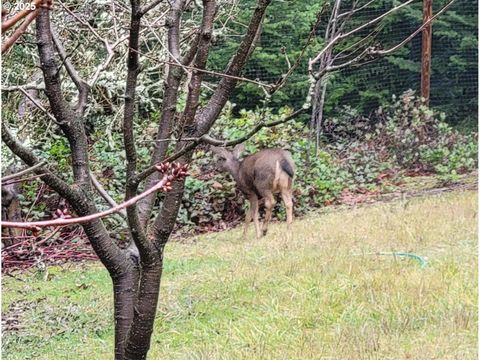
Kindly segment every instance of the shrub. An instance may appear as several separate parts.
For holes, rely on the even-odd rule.
[[[392,104],[378,109],[367,118],[359,115],[354,109],[345,107],[337,117],[324,119],[323,143],[317,155],[313,157],[309,142],[309,131],[304,121],[292,121],[270,128],[264,128],[246,142],[247,153],[252,153],[264,148],[279,147],[291,151],[296,165],[296,175],[294,197],[296,215],[302,214],[313,208],[324,206],[338,201],[345,190],[362,193],[373,191],[382,191],[396,185],[405,175],[436,174],[442,182],[455,181],[461,174],[477,168],[477,133],[463,134],[453,129],[444,122],[444,117],[428,108],[409,90],[398,98],[393,98]],[[225,228],[242,220],[244,200],[230,176],[214,170],[214,161],[207,146],[203,146],[196,151],[190,173],[185,184],[185,194],[177,225],[183,232],[206,231]],[[122,183],[126,180],[119,167],[125,161],[121,136],[114,130],[107,137],[100,128],[91,134],[92,146],[91,156],[96,158],[103,167],[93,170],[114,199],[119,202],[123,200]],[[293,109],[283,108],[275,115],[271,110],[253,111],[240,110],[239,116],[234,116],[232,104],[225,109],[212,132],[213,136],[227,140],[236,139],[246,134],[260,121],[270,122],[278,120],[291,113]],[[70,160],[68,147],[55,137],[44,144],[50,156],[59,162],[61,169]],[[148,166],[148,157],[150,124],[145,120],[138,127],[139,142],[147,145],[139,146],[138,157],[139,167]],[[286,215],[280,200],[275,213],[282,218]],[[31,190],[24,193],[25,201],[33,201],[36,195]],[[105,206],[99,199],[100,206]]]
[[[376,111],[368,118],[359,115],[354,109],[345,107],[336,118],[325,119],[324,126],[323,146],[316,156],[309,155],[308,130],[304,122],[294,121],[271,128],[264,128],[246,143],[247,152],[252,153],[264,148],[280,147],[291,151],[297,168],[295,184],[295,210],[297,215],[311,209],[338,201],[345,189],[354,192],[382,191],[397,184],[404,175],[437,174],[442,181],[452,181],[460,174],[477,168],[477,134],[461,134],[446,124],[443,116],[431,110],[409,90],[398,98],[394,97],[391,104]],[[241,219],[243,198],[228,175],[217,173],[213,168],[212,158],[204,155],[208,149],[204,148],[193,165],[193,177],[186,183],[185,218],[180,219],[180,223],[198,225],[207,230],[208,224],[216,223],[223,227],[227,223]],[[213,135],[228,140],[235,139],[244,135],[259,121],[275,121],[290,113],[292,109],[282,108],[277,115],[269,111],[240,111],[239,117],[233,117],[231,105],[222,115],[213,131]],[[277,209],[277,215],[284,218],[284,209],[281,205]]]

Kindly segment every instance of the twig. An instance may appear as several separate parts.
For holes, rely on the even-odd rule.
[[[107,203],[113,207],[118,206],[118,205],[115,201],[102,186],[94,174],[90,170],[89,174],[93,185],[98,192],[107,202]],[[126,211],[123,209],[118,212],[124,217],[126,217]]]
[[[44,84],[43,86],[40,86],[34,83],[30,83],[30,84],[21,85],[3,86],[2,85],[1,91],[4,92],[8,92],[26,90],[45,90]]]
[[[427,26],[445,12],[456,0],[452,0],[447,4],[433,16],[425,22],[418,28],[406,38],[396,45],[389,49],[383,50],[378,50],[374,47],[368,47],[355,57],[344,63],[336,65],[332,65],[327,67],[321,71],[315,74],[315,77],[319,78],[323,75],[328,72],[336,71],[351,65],[359,61],[368,56],[384,56],[389,54],[397,50],[403,46],[410,41]]]
[[[77,88],[79,93],[78,98],[78,102],[75,108],[82,114],[87,104],[87,99],[89,90],[89,86],[86,81],[81,78],[76,70],[70,61],[62,44],[53,28],[52,24],[50,24],[50,31],[52,35],[52,38],[56,48],[59,55],[62,60],[62,64],[64,64],[67,72]]]
[[[299,65],[307,49],[310,45],[312,41],[316,34],[316,31],[320,23],[322,15],[327,7],[322,5],[322,8],[318,14],[317,13],[317,18],[315,23],[310,32],[306,42],[302,48],[300,53],[296,59],[293,66],[289,66],[287,73],[281,76],[281,77],[277,82],[271,89],[271,95],[282,87],[286,83],[288,78]],[[288,57],[285,51],[285,56],[288,63]]]
[[[4,186],[13,184],[27,181],[39,178],[45,175],[46,175],[46,173],[42,173],[42,174],[33,175],[25,178],[21,178],[16,180],[9,181],[4,183],[4,182],[2,182],[2,186]],[[3,181],[3,179],[1,180]]]
[[[141,55],[151,60],[170,65],[200,72],[220,77],[228,78],[244,82],[252,83],[264,88],[271,88],[275,85],[267,84],[258,81],[242,77],[226,74],[204,69],[196,68],[196,67],[166,60],[162,60],[146,54],[136,51]],[[137,50],[132,50],[135,51]]]
[[[273,127],[280,124],[287,122],[293,119],[300,114],[306,112],[309,108],[302,108],[297,110],[290,115],[281,120],[274,121],[267,123],[261,122],[256,125],[250,132],[243,136],[234,140],[227,141],[225,140],[221,140],[215,139],[207,135],[202,136],[201,139],[202,142],[210,145],[221,146],[225,147],[228,146],[233,146],[241,143],[249,139],[263,128]]]
[[[341,33],[336,35],[317,55],[314,59],[309,62],[312,64],[316,63],[320,60],[324,53],[340,40],[344,39],[361,30],[365,28],[374,24],[392,13],[410,4],[416,0],[409,0],[393,8],[379,16],[360,26],[346,33]]]
[[[19,87],[19,89],[35,106],[46,114],[51,120],[57,124],[58,124],[58,122],[54,116],[49,112],[24,89],[21,87]]]
[[[144,6],[139,10],[140,15],[142,16],[162,2],[164,1],[162,0],[153,0],[151,3]]]
[[[380,50],[372,51],[371,54],[382,56],[386,55],[393,52],[407,43],[411,40],[427,26],[434,20],[444,13],[456,0],[452,0],[448,3],[440,10],[433,16],[425,22],[414,32],[406,38],[403,41],[391,48],[386,50]]]
[[[1,181],[2,183],[12,179],[17,178],[33,171],[39,167],[43,166],[47,162],[44,160],[28,168],[18,172],[4,177],[2,177]]]
[[[176,175],[171,173],[170,174],[166,173],[163,177],[155,186],[140,194],[116,206],[101,212],[96,213],[81,217],[73,218],[61,218],[53,220],[30,222],[1,222],[2,227],[22,228],[34,230],[45,227],[54,226],[56,227],[61,226],[84,223],[110,215],[135,204],[136,202],[152,193],[163,189],[167,191],[172,188],[169,185],[172,180],[177,176],[186,176],[186,172],[181,172]]]

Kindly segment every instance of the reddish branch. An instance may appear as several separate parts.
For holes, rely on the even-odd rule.
[[[175,164],[170,172],[165,174],[161,180],[155,186],[123,203],[104,211],[77,218],[61,218],[53,220],[49,220],[32,222],[1,222],[1,227],[7,227],[31,229],[36,230],[40,228],[52,226],[56,227],[75,224],[81,224],[96,219],[102,218],[117,212],[134,204],[151,193],[161,190],[167,192],[172,189],[172,181],[182,178],[187,176],[187,172],[186,167],[179,164]],[[158,171],[164,172],[169,168],[170,164],[167,163],[157,166]]]
[[[1,27],[2,33],[3,33],[9,29],[22,19],[36,10],[40,5],[43,1],[44,0],[34,0],[30,5],[29,7],[21,11],[16,14],[11,18],[5,21],[2,21],[2,25]]]
[[[2,24],[1,28],[3,33],[9,29],[25,17],[25,19],[23,22],[15,31],[10,37],[6,39],[2,45],[1,52],[2,54],[6,52],[24,33],[28,27],[39,14],[40,8],[52,9],[52,0],[34,0],[27,8],[14,15],[13,17],[5,21],[3,21],[4,10],[2,8]]]
[[[5,41],[2,45],[1,49],[1,53],[4,54],[23,34],[32,21],[38,16],[39,11],[35,9],[35,11],[29,13],[25,19],[25,20],[17,29],[12,36],[5,40]]]

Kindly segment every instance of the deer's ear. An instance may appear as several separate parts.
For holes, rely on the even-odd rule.
[[[211,146],[210,149],[213,153],[219,156],[225,156],[226,151],[225,149],[221,147]]]
[[[237,158],[239,158],[241,154],[245,151],[245,146],[243,143],[235,146],[233,150],[233,155]]]

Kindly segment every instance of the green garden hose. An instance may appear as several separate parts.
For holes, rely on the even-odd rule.
[[[412,253],[402,252],[377,252],[379,253],[374,253],[372,254],[379,255],[388,255],[404,257],[408,257],[413,259],[417,261],[422,269],[427,267],[428,263],[426,259],[423,257]]]

